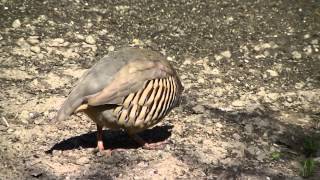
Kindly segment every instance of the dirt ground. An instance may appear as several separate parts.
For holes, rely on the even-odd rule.
[[[166,0],[162,1],[152,0],[89,1],[83,0],[0,0],[0,179],[244,179],[301,179],[301,162],[305,157],[303,145],[309,135],[319,135],[320,125],[320,2],[316,0],[240,0]],[[185,88],[182,105],[169,114],[161,124],[141,134],[149,142],[169,141],[164,150],[144,150],[129,139],[125,132],[105,130],[104,139],[107,149],[115,149],[110,158],[96,152],[95,124],[81,113],[62,122],[52,123],[57,110],[79,77],[105,54],[126,46],[136,46],[153,49],[166,55],[178,71]],[[320,167],[316,166],[315,171],[309,179],[318,179],[320,175]],[[314,161],[320,163],[320,149],[314,157]]]

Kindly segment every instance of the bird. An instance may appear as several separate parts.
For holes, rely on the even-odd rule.
[[[73,88],[57,113],[56,120],[63,121],[73,114],[83,112],[96,123],[97,129],[97,151],[102,152],[105,150],[103,142],[103,128],[116,129],[122,129],[126,131],[128,135],[145,149],[154,149],[157,147],[147,143],[137,134],[159,123],[171,110],[179,105],[183,88],[181,81],[176,71],[164,55],[152,50],[132,47],[126,47],[109,53],[105,56],[80,77],[75,87]]]

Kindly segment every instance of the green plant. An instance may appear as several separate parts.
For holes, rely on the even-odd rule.
[[[279,160],[281,157],[281,152],[280,152],[275,151],[271,153],[271,159],[274,160]]]
[[[313,175],[315,169],[316,163],[312,158],[309,158],[301,162],[302,165],[301,174],[302,177],[309,177]]]

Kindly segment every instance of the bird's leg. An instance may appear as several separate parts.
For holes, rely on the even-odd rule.
[[[131,138],[135,141],[140,145],[141,145],[143,149],[156,150],[160,150],[164,148],[167,143],[167,141],[163,141],[156,143],[148,143],[139,136],[136,134],[129,134]]]
[[[103,127],[97,124],[97,148],[100,152],[104,151],[103,138],[103,131],[102,129]]]

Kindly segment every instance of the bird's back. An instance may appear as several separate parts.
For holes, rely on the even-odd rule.
[[[78,82],[77,86],[72,90],[67,99],[63,104],[59,111],[57,116],[57,120],[63,120],[73,113],[80,105],[88,101],[92,97],[94,97],[98,95],[112,83],[115,84],[115,76],[119,76],[119,71],[120,71],[129,64],[135,61],[140,60],[148,62],[159,61],[165,66],[171,67],[159,54],[152,51],[142,49],[132,48],[124,48],[116,52],[111,53],[107,56],[104,57],[81,77]],[[155,71],[150,71],[150,74],[147,68],[142,68],[141,72],[145,72],[146,80],[154,78],[151,76],[157,76],[165,73],[161,71],[156,69]],[[138,67],[127,68],[129,72],[135,70],[139,73],[139,65]],[[128,86],[136,88],[132,90],[131,91],[137,90],[139,83],[133,84],[127,83],[131,86]],[[125,95],[131,93],[129,91],[124,94]],[[108,103],[106,100],[102,103]],[[125,76],[120,78],[126,78]],[[113,92],[116,94],[118,92]],[[134,85],[138,85],[137,87]],[[131,75],[134,76],[135,74]]]

